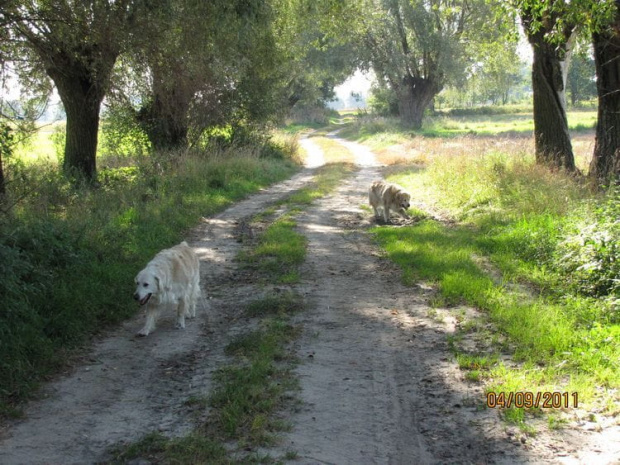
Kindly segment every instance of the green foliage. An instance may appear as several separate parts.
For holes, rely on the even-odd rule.
[[[53,130],[52,134],[49,136],[53,146],[54,152],[58,161],[59,166],[63,166],[64,154],[64,150],[66,138],[66,125],[56,125]]]
[[[368,101],[368,105],[372,113],[382,116],[398,116],[398,96],[393,90],[386,86],[378,84],[371,87],[370,94]]]
[[[436,106],[455,108],[471,107],[475,105],[487,105],[491,103],[495,106],[521,101],[529,96],[530,78],[531,71],[527,69],[517,53],[517,42],[506,39],[479,45],[480,61],[473,66],[467,79],[457,83],[451,83],[436,97]]]
[[[568,281],[578,292],[594,297],[602,297],[611,299],[617,311],[620,300],[620,225],[618,221],[620,214],[620,191],[615,188],[610,190],[603,202],[597,206],[589,205],[581,215],[576,215],[565,229],[562,239],[557,246],[553,263],[566,277]],[[620,321],[618,315],[615,320]]]
[[[147,136],[139,125],[137,125],[133,114],[125,107],[114,107],[114,109],[105,113],[101,127],[101,131],[100,144],[98,154],[101,157],[126,157],[138,155],[144,155],[150,152],[151,146]]]
[[[571,59],[567,79],[567,88],[570,98],[571,104],[576,105],[596,97],[597,93],[595,79],[596,74],[594,61],[589,55],[587,50],[580,50],[576,53],[574,53]]]
[[[15,137],[12,129],[10,125],[4,122],[0,122],[0,159],[4,159],[8,157],[12,154],[15,141]]]

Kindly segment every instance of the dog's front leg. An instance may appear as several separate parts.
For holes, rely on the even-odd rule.
[[[145,325],[136,335],[143,336],[148,336],[150,332],[154,330],[156,326],[156,320],[158,311],[158,307],[150,303],[146,303],[146,321]]]
[[[190,297],[189,302],[189,308],[186,309],[186,317],[190,318],[194,318],[196,315],[196,305],[201,296],[201,292],[199,282],[195,282],[192,288]]]
[[[383,214],[385,223],[389,223],[390,222],[389,218],[389,214],[390,210],[388,205],[387,202],[384,202],[383,205]]]
[[[179,299],[177,310],[177,323],[176,327],[184,329],[185,327],[185,317],[189,310],[188,300],[187,296],[183,296],[185,297]]]

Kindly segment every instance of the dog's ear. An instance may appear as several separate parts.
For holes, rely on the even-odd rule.
[[[168,275],[164,269],[158,269],[156,273],[153,274],[155,280],[157,284],[157,290],[160,292],[165,292],[169,290],[169,285],[170,281],[169,280]]]

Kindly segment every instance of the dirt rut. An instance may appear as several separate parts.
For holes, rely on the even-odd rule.
[[[428,290],[423,287],[407,288],[400,283],[400,272],[382,258],[363,230],[370,225],[370,214],[359,209],[366,200],[368,184],[382,176],[373,160],[363,151],[357,161],[365,165],[354,177],[342,185],[335,194],[320,200],[298,218],[299,229],[309,240],[307,260],[302,272],[303,279],[301,288],[308,297],[308,311],[298,318],[304,329],[304,335],[298,343],[298,354],[304,361],[297,370],[302,386],[302,408],[293,418],[294,430],[285,436],[282,447],[299,453],[298,463],[361,464],[399,464],[452,463],[502,461],[513,463],[523,456],[518,446],[511,452],[495,438],[486,436],[471,425],[469,412],[478,409],[480,389],[455,382],[455,369],[446,344],[446,325],[437,323],[427,317]],[[493,426],[497,420],[491,411],[476,417],[477,421]],[[354,146],[346,144],[358,154]]]

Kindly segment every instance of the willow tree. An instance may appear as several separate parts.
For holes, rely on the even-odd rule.
[[[525,32],[533,50],[532,79],[535,150],[537,163],[555,168],[562,168],[570,172],[576,170],[566,114],[566,87],[567,65],[572,43],[575,36],[575,23],[568,13],[568,3],[564,0],[553,0],[546,2],[525,0],[518,3]]]
[[[52,2],[43,0],[21,1],[7,0],[0,11],[0,21],[10,28],[13,40],[34,51],[38,61],[55,85],[64,107],[67,118],[63,169],[69,174],[85,178],[88,182],[96,179],[96,154],[101,103],[108,89],[114,63],[123,49],[126,40],[138,21],[140,0],[60,0]]]
[[[202,128],[225,123],[230,117],[233,96],[238,95],[240,81],[246,70],[251,56],[259,47],[258,37],[263,30],[268,8],[264,2],[217,0],[198,2],[191,0],[160,0],[147,13],[142,33],[132,39],[132,51],[122,59],[115,75],[115,85],[110,99],[114,110],[129,109],[138,125],[147,135],[154,149],[163,150],[187,147]]]
[[[596,131],[596,139],[593,157],[591,162],[589,175],[599,183],[606,184],[611,181],[617,182],[620,175],[620,0],[599,4],[593,3],[595,10],[591,12],[594,20],[592,33],[597,79],[598,109],[598,117]]]
[[[501,32],[514,25],[499,19],[493,9],[494,2],[483,0],[460,1],[450,0],[366,0],[361,3],[358,31],[360,48],[359,52],[362,62],[374,70],[379,79],[383,79],[398,96],[400,118],[405,125],[415,128],[421,128],[424,113],[434,98],[448,83],[462,80],[479,57],[477,46],[481,43],[496,40]]]

